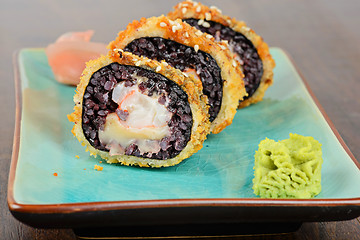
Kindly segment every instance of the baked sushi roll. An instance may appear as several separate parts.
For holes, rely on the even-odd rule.
[[[69,115],[69,121],[74,122],[73,133],[92,155],[98,155],[109,163],[120,163],[126,165],[136,165],[142,167],[165,167],[177,164],[202,148],[203,143],[209,133],[210,125],[205,97],[202,93],[202,85],[200,81],[191,77],[186,77],[179,71],[165,63],[151,60],[144,57],[139,57],[127,52],[117,51],[88,62],[76,91],[74,98],[75,105],[73,114]]]
[[[170,65],[180,70],[186,75],[192,75],[202,81],[203,87],[203,92],[208,98],[209,111],[212,133],[219,133],[227,126],[231,124],[237,109],[238,101],[246,94],[240,68],[233,68],[236,64],[231,53],[226,47],[225,43],[217,43],[211,40],[212,36],[204,33],[179,20],[173,21],[164,16],[159,17],[143,18],[139,21],[135,21],[129,24],[125,30],[119,33],[115,41],[111,42],[109,45],[110,50],[122,49],[140,56],[145,56],[159,61],[163,60]]]
[[[273,70],[275,63],[269,51],[268,46],[259,35],[256,34],[253,30],[246,26],[245,22],[223,15],[219,9],[213,6],[209,7],[197,2],[185,1],[175,6],[173,11],[168,14],[168,17],[173,20],[179,18],[203,32],[213,35],[216,41],[223,41],[227,42],[230,49],[236,56],[235,58],[239,63],[238,65],[241,69],[244,75],[244,80],[247,96],[239,102],[239,109],[254,103],[261,101],[267,89],[273,82]]]

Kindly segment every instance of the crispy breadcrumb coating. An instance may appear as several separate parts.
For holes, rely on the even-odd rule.
[[[106,56],[102,56],[98,59],[89,61],[82,75],[81,80],[77,88],[74,98],[75,105],[73,114],[68,115],[69,121],[73,122],[74,126],[72,132],[82,144],[90,154],[96,157],[98,155],[109,163],[120,163],[124,165],[136,165],[142,167],[164,167],[176,165],[202,148],[202,145],[210,131],[210,125],[208,113],[208,106],[204,103],[208,100],[202,93],[202,83],[190,76],[186,77],[182,72],[173,68],[167,64],[134,55],[128,52],[124,52],[120,49],[114,49]],[[82,125],[82,113],[83,95],[91,77],[97,70],[114,62],[125,65],[130,65],[140,67],[161,74],[170,80],[176,83],[187,93],[193,119],[193,125],[191,131],[191,137],[185,148],[176,156],[170,159],[163,160],[144,158],[127,155],[116,155],[110,156],[108,152],[99,150],[93,147],[84,136]]]
[[[227,27],[229,27],[233,30],[242,34],[249,40],[250,40],[256,49],[262,61],[263,65],[263,74],[258,88],[252,96],[245,100],[239,102],[238,108],[242,108],[254,103],[258,102],[262,100],[266,90],[273,82],[273,69],[275,66],[275,62],[270,54],[268,45],[263,41],[262,37],[256,34],[255,31],[249,28],[244,21],[239,21],[234,18],[230,18],[230,17],[222,14],[221,10],[214,6],[209,7],[197,2],[193,1],[185,1],[180,3],[175,6],[173,11],[169,12],[167,16],[172,20],[177,19],[186,19],[191,18],[217,22]]]

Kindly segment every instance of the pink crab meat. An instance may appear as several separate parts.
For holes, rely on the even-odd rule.
[[[97,59],[100,55],[104,55],[107,53],[106,44],[95,42],[90,42],[91,38],[95,31],[90,30],[83,32],[69,32],[62,35],[57,39],[55,43],[51,44],[47,47],[45,51],[48,59],[48,62],[54,74],[56,80],[61,83],[71,85],[76,85],[80,82],[80,77],[86,65],[86,62],[92,59]]]

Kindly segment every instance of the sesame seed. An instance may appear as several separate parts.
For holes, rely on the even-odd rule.
[[[196,12],[200,12],[201,10],[201,6],[199,6],[196,8]]]
[[[187,37],[188,39],[189,35],[188,32],[185,32],[185,37]]]
[[[170,20],[169,19],[169,23],[172,25],[176,24],[175,23],[174,21]]]
[[[210,23],[208,22],[203,21],[205,22],[202,24],[203,27],[208,28],[210,27]]]
[[[207,33],[206,38],[210,39],[214,37],[213,36],[209,34],[208,35]]]
[[[200,46],[196,45],[194,47],[195,52],[197,53],[199,49],[199,47]]]
[[[184,72],[181,73],[186,77],[189,77],[188,74],[187,74]]]
[[[137,61],[135,64],[136,66],[140,66],[141,65],[141,61]]]
[[[246,31],[250,31],[250,28],[245,26],[243,27],[242,28]]]
[[[184,15],[187,11],[187,8],[182,8],[182,12]]]
[[[94,167],[94,169],[98,171],[102,171],[103,169],[104,168],[100,166],[95,164]]]
[[[206,14],[205,12],[205,19],[208,21],[212,20],[211,19],[211,14],[207,12]]]
[[[182,7],[186,7],[190,4],[188,2],[184,2],[179,4],[179,8]]]
[[[156,70],[154,71],[159,72],[161,70],[161,66],[157,66]]]
[[[223,50],[227,49],[226,48],[225,46],[221,45],[220,44],[220,48]]]
[[[182,29],[182,25],[179,24],[181,23],[177,23],[172,26],[172,31],[175,33],[177,30]]]
[[[169,65],[168,64],[167,62],[162,62],[162,63],[165,67]]]
[[[166,27],[168,25],[164,22],[161,22],[160,25],[162,27]]]
[[[202,36],[203,34],[203,32],[199,30],[198,31],[197,30],[195,34],[198,36]]]
[[[204,22],[203,18],[202,20],[201,18],[198,22],[198,25],[202,25]]]
[[[235,60],[233,60],[232,63],[233,67],[236,67],[237,65]]]
[[[230,19],[227,19],[226,21],[230,26],[231,24],[232,23]]]

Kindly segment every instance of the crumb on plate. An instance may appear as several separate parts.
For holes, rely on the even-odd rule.
[[[94,167],[94,169],[98,171],[102,171],[103,169],[104,168],[100,166],[95,164]]]

